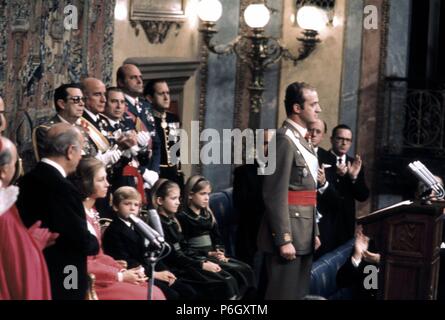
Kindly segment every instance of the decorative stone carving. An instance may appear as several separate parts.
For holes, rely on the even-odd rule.
[[[170,21],[142,21],[136,22],[132,21],[131,24],[135,29],[136,36],[139,34],[139,25],[143,29],[147,37],[148,41],[152,44],[160,44],[164,43],[169,31],[172,27],[176,27],[174,35],[177,36],[182,25],[180,22]]]

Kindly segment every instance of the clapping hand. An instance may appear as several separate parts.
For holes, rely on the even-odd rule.
[[[317,181],[319,185],[320,186],[324,186],[326,182],[326,180],[324,164],[322,164],[321,168],[318,169],[317,176]]]
[[[352,163],[349,161],[348,160],[347,171],[352,180],[356,180],[361,169],[362,163],[361,157],[358,155],[357,154],[355,159]]]
[[[49,229],[40,227],[42,223],[40,220],[36,222],[27,230],[30,235],[35,241],[41,250],[42,250],[54,244],[55,244],[57,238],[58,238],[59,234],[54,232],[49,231]]]

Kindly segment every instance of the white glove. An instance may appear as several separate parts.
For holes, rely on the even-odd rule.
[[[110,149],[103,153],[99,152],[96,156],[96,160],[97,159],[103,162],[106,166],[111,165],[113,165],[118,162],[121,157],[122,153],[120,150],[116,149]]]
[[[137,134],[137,139],[138,145],[142,148],[146,148],[151,140],[151,135],[147,132],[142,131]]]
[[[156,182],[159,178],[159,174],[157,172],[146,169],[143,174],[143,178],[145,182],[144,184],[144,188],[149,189],[151,189]]]

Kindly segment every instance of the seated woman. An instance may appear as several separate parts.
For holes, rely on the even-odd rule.
[[[126,269],[126,262],[118,261],[107,255],[100,249],[99,253],[95,256],[88,257],[88,272],[94,274],[96,279],[95,284],[96,292],[99,299],[108,300],[147,300],[148,296],[147,279],[142,269],[139,267],[131,269]],[[101,246],[101,235],[100,226],[98,220],[99,216],[94,207],[96,200],[106,196],[109,185],[107,181],[105,166],[101,161],[93,158],[86,158],[81,160],[77,169],[77,174],[75,178],[75,182],[84,199],[83,202],[86,212],[88,227],[91,233],[95,235]],[[153,289],[153,300],[165,300],[165,297],[161,290],[155,286]]]
[[[159,179],[155,184],[152,190],[152,203],[159,214],[166,241],[171,245],[171,253],[165,258],[164,262],[171,271],[195,289],[200,299],[235,299],[240,296],[237,281],[228,273],[221,269],[219,265],[210,261],[205,257],[203,257],[192,250],[185,250],[182,233],[182,229],[175,216],[180,204],[180,187],[175,183],[165,179]]]
[[[209,207],[209,196],[211,192],[211,186],[209,181],[202,176],[197,175],[188,179],[185,186],[184,197],[184,209],[177,217],[182,228],[185,240],[188,248],[198,253],[204,258],[217,264],[224,270],[236,278],[239,286],[241,295],[245,294],[247,290],[255,287],[254,273],[251,267],[245,263],[226,256],[224,252],[224,246],[221,239],[215,217]]]

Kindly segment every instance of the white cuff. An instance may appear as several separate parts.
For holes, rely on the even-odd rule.
[[[329,185],[329,183],[327,180],[324,185],[324,186],[321,187],[316,190],[320,193],[321,196],[324,192],[325,192]]]
[[[117,277],[118,275],[118,282],[123,282],[123,272],[118,272]]]
[[[356,268],[360,265],[361,261],[361,259],[357,260],[352,256],[351,259],[351,261],[354,267]]]

